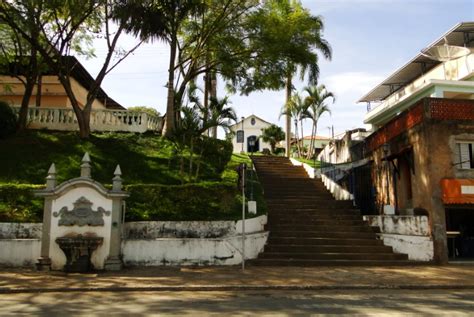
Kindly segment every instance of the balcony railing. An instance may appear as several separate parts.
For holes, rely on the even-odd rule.
[[[404,132],[412,128],[426,120],[446,120],[474,122],[474,100],[438,98],[424,98],[411,107],[410,109],[406,110],[369,136],[366,140],[366,151],[370,152],[378,148]]]
[[[115,131],[119,132],[132,132],[143,133],[147,131],[161,131],[163,121],[161,117],[151,115],[147,113],[124,110],[92,110],[90,120],[90,126],[92,131],[109,132]],[[29,129],[43,129],[65,131],[75,131],[79,129],[75,113],[72,109],[58,108],[32,107],[28,109],[28,115],[27,120]],[[14,107],[15,111],[18,113],[20,108]]]

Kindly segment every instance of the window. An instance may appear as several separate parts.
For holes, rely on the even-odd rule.
[[[456,148],[457,154],[456,152],[457,162],[454,163],[461,169],[474,169],[474,159],[473,155],[474,143],[465,142],[461,142],[456,144]]]
[[[251,121],[251,125],[255,125],[256,123],[256,122],[255,118],[252,118]]]

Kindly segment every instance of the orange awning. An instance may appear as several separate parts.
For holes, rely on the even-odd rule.
[[[474,204],[474,179],[441,179],[442,198],[444,203],[447,204]]]

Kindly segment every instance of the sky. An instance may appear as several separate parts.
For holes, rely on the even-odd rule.
[[[329,136],[330,127],[334,126],[335,135],[347,130],[364,126],[363,119],[366,112],[366,103],[356,103],[360,98],[419,53],[424,48],[437,39],[459,22],[474,21],[474,0],[302,0],[302,4],[315,15],[321,15],[325,24],[323,36],[330,44],[333,50],[332,61],[327,61],[320,55],[320,75],[319,82],[336,95],[336,102],[330,105],[331,115],[325,114],[319,121],[318,135]],[[107,94],[125,107],[138,106],[151,106],[164,114],[166,106],[166,92],[167,70],[169,54],[167,44],[160,42],[146,43],[108,74],[102,85]],[[231,95],[230,100],[239,118],[254,114],[265,120],[284,127],[284,118],[279,116],[281,108],[285,101],[285,92],[282,90],[253,93],[248,96]],[[97,58],[87,60],[80,58],[83,64],[93,76],[99,71],[105,52],[100,46],[95,44]],[[119,43],[123,48],[132,47],[137,41],[129,36]],[[301,92],[306,83],[295,80],[295,88]],[[224,97],[227,93],[221,84],[218,91],[218,97]],[[310,122],[305,122],[305,129],[308,135],[310,130]]]

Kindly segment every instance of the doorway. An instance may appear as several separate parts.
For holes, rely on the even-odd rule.
[[[252,153],[259,152],[260,150],[259,143],[259,139],[257,136],[253,135],[247,138],[247,151],[248,153]],[[250,144],[254,144],[253,146]]]
[[[446,219],[447,241],[449,257],[452,260],[474,260],[474,208],[453,207],[453,208],[446,209]]]

